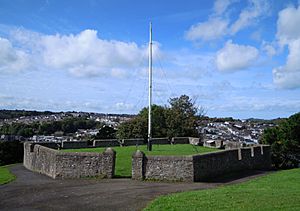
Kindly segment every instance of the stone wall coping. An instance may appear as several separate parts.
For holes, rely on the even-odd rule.
[[[88,141],[70,141],[65,140],[61,141],[63,142],[66,143],[64,142],[73,143],[86,143]],[[48,143],[46,142],[45,142],[43,143]]]
[[[104,152],[104,153],[109,154],[115,154],[116,153],[115,150],[110,147],[106,148],[106,150]]]
[[[128,139],[119,139],[122,140],[126,140],[124,141],[129,140],[129,141],[136,140],[144,140],[144,138],[132,138]]]
[[[98,141],[99,142],[104,141],[102,142],[112,141],[110,142],[114,141],[118,141],[117,142],[120,140],[116,139],[96,139],[93,141]]]
[[[217,154],[225,154],[229,152],[234,152],[239,150],[237,149],[230,149],[226,150],[223,150],[211,152],[207,152],[202,154],[197,154],[191,155],[194,157],[206,157],[215,156]]]
[[[103,154],[104,153],[90,152],[66,152],[58,151],[57,149],[57,155],[64,156],[64,155],[73,156],[102,156]]]
[[[167,137],[161,137],[157,138],[151,138],[151,140],[165,140],[170,138]]]
[[[154,160],[192,160],[193,158],[193,156],[191,155],[182,156],[170,155],[171,156],[165,155],[147,155],[146,157],[149,161],[149,159]]]
[[[105,151],[101,153],[93,152],[68,152],[57,150],[44,146],[37,144],[35,144],[34,147],[34,151],[38,151],[35,149],[43,148],[57,155],[63,156],[63,155],[80,156],[101,156]]]
[[[45,146],[37,144],[35,144],[34,147],[34,151],[39,151],[37,150],[41,148],[49,151],[51,151],[53,153],[58,154],[59,152],[59,151]]]
[[[145,153],[139,150],[135,151],[137,152],[134,152],[132,156],[135,157],[141,157],[145,156]]]

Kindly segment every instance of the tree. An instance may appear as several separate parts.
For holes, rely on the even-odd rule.
[[[171,107],[168,109],[166,117],[167,132],[167,136],[171,137],[180,136],[197,136],[199,135],[197,129],[197,120],[200,115],[198,107],[196,107],[195,102],[193,102],[187,95],[183,95],[178,98],[171,98],[169,101]]]
[[[271,128],[265,130],[262,137],[262,143],[271,145],[272,155],[272,161],[276,168],[289,168],[298,167],[300,164],[300,112],[291,116],[287,119],[280,122],[278,126]]]
[[[104,126],[99,130],[99,132],[95,137],[95,138],[100,139],[114,139],[116,136],[116,130],[112,127],[106,125],[102,125]]]
[[[186,95],[183,95],[178,98],[171,98],[169,101],[170,106],[168,107],[166,106],[152,105],[151,109],[152,113],[152,137],[169,137],[169,138],[177,136],[198,136],[197,128],[197,123],[198,115],[199,111],[194,102]],[[143,108],[135,118],[131,120],[120,125],[117,133],[117,137],[122,139],[127,138],[142,138],[147,139],[148,125],[148,108]]]

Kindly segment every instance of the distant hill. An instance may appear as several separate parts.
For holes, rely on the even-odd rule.
[[[283,121],[287,119],[288,118],[278,118],[269,120],[254,118],[250,118],[245,120],[249,122],[262,123],[273,123],[277,125],[278,124]]]
[[[22,116],[33,116],[46,115],[50,115],[54,113],[55,112],[45,111],[41,111],[43,112],[38,111],[34,111],[18,110],[0,110],[0,120],[3,119],[7,119],[18,118]]]
[[[59,114],[64,113],[70,116],[90,116],[88,115],[97,116],[109,116],[122,117],[126,117],[130,118],[135,116],[137,115],[127,114],[107,114],[103,113],[85,112],[69,111],[65,112],[61,112],[43,111],[39,111],[15,110],[7,110],[3,109],[1,110],[0,111],[0,120],[7,119],[12,119],[27,116],[35,116],[46,115]]]

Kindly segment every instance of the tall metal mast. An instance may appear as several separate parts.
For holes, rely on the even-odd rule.
[[[152,151],[152,147],[151,140],[152,136],[151,123],[151,114],[152,96],[152,24],[150,21],[150,30],[149,47],[149,96],[148,113],[148,150],[151,151]]]

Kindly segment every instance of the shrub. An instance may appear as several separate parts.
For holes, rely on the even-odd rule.
[[[0,166],[9,164],[18,163],[23,161],[23,143],[22,143],[18,141],[10,141],[8,142],[0,142]]]

